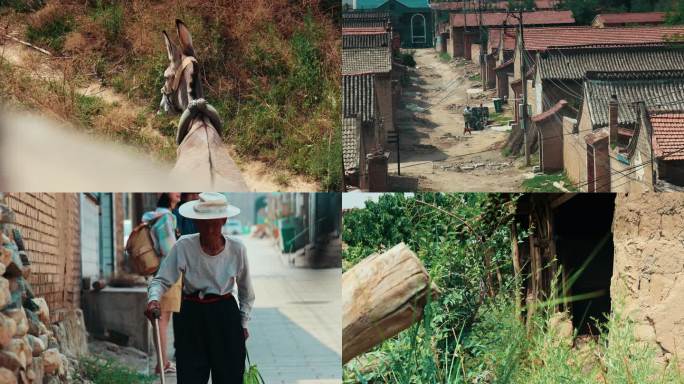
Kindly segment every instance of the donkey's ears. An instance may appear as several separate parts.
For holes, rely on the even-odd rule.
[[[167,51],[167,53],[168,57],[171,62],[180,62],[181,56],[180,52],[176,46],[171,42],[166,31],[163,31],[163,35]]]
[[[180,44],[183,54],[187,56],[195,56],[194,49],[192,43],[192,38],[190,33],[188,29],[182,21],[176,18],[176,23],[179,40],[180,40]]]

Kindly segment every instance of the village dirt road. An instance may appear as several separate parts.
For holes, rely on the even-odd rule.
[[[415,51],[416,69],[410,72],[411,85],[404,89],[402,104],[395,115],[400,138],[401,173],[402,179],[417,178],[417,190],[448,191],[520,191],[525,170],[520,169],[520,161],[502,156],[501,149],[509,132],[487,129],[464,135],[464,120],[462,112],[465,105],[478,106],[481,102],[488,103],[483,99],[469,98],[467,92],[468,88],[474,88],[477,82],[469,79],[475,68],[470,62],[460,61],[446,62],[440,59],[437,52],[432,49],[420,49]],[[396,156],[393,156],[389,169],[392,176],[397,174]]]
[[[3,151],[2,163],[23,164],[21,173],[36,175],[27,185],[24,177],[15,177],[10,170],[0,169],[0,179],[13,190],[41,189],[46,190],[49,185],[46,181],[51,179],[50,175],[62,175],[61,179],[53,190],[102,190],[107,185],[114,185],[110,190],[122,190],[121,184],[135,185],[138,191],[148,190],[147,186],[156,186],[157,191],[168,185],[178,188],[193,183],[186,181],[194,179],[193,175],[187,175],[187,180],[180,185],[174,181],[158,180],[168,174],[173,164],[161,163],[153,154],[145,153],[138,148],[115,143],[104,143],[91,135],[79,134],[77,129],[65,130],[59,127],[65,124],[47,111],[36,111],[55,121],[51,128],[42,123],[38,135],[62,142],[73,142],[68,148],[57,148],[46,140],[40,140],[27,149],[18,135],[4,132],[4,146],[11,148],[21,148],[13,158],[7,158],[8,151]],[[65,78],[61,65],[65,58],[54,58],[27,47],[11,39],[3,38],[0,42],[0,64],[4,62],[20,70],[26,75],[49,83],[68,84],[73,79]],[[238,159],[233,148],[228,143],[225,147],[226,155],[238,160],[238,166],[250,191],[316,191],[320,188],[317,183],[300,176],[291,174],[284,170],[275,171],[263,162]],[[82,95],[97,97],[124,113],[142,115],[149,120],[154,116],[140,104],[94,81],[76,85],[74,91]],[[115,165],[107,171],[109,179],[104,180],[91,172],[85,159],[92,159],[91,163]],[[42,162],[33,168],[27,168],[37,160],[29,156],[30,153],[51,154],[55,152],[59,154],[68,153],[69,157],[53,156],[53,162]],[[152,140],[165,140],[160,133],[151,128],[151,123],[142,128],[141,135]],[[129,177],[129,171],[139,166],[145,175],[157,174],[152,179]],[[67,177],[59,172],[53,173],[52,169],[72,169],[74,177]],[[2,127],[8,130],[24,130],[32,127]],[[102,157],[93,157],[91,147],[102,153]],[[288,180],[288,185],[282,185],[275,180]],[[191,184],[186,190],[197,190]],[[15,142],[8,142],[15,137],[19,139]],[[5,95],[0,95],[0,99],[5,99]],[[132,165],[126,166],[115,167],[123,164]],[[65,189],[63,182],[69,183]],[[17,32],[10,35],[20,36]],[[100,170],[99,175],[106,174]]]

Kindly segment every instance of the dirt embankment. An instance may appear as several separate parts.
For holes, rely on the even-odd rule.
[[[505,130],[487,129],[466,134],[463,113],[464,107],[489,106],[491,112],[494,108],[483,92],[467,91],[478,88],[478,80],[474,75],[478,68],[468,61],[459,59],[448,62],[441,59],[433,49],[415,50],[416,69],[410,72],[411,79],[409,87],[404,89],[401,108],[397,112],[397,124],[401,137],[401,176],[418,179],[418,189],[441,191],[520,191],[525,170],[521,169],[520,159],[503,157],[501,150],[508,134]],[[396,156],[392,156],[395,164],[390,164],[390,172],[396,172]]]

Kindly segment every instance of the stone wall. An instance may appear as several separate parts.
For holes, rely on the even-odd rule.
[[[19,193],[6,194],[5,202],[14,213],[16,227],[20,229],[23,236],[27,254],[31,265],[31,272],[28,278],[36,296],[44,297],[52,311],[52,321],[58,321],[57,315],[65,310],[80,308],[80,224],[79,198],[77,194]]]
[[[670,358],[676,353],[681,358],[684,354],[684,280],[682,276],[684,269],[684,193],[664,193],[640,192],[642,193],[617,194],[613,226],[615,250],[611,294],[614,308],[619,308],[620,301],[624,300],[624,309],[637,323],[636,331],[639,339],[653,342],[659,349],[665,358]]]

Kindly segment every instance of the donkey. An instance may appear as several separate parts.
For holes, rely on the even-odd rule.
[[[184,23],[177,19],[176,26],[180,46],[175,45],[170,39],[166,31],[162,31],[170,64],[164,72],[164,85],[161,90],[162,96],[159,113],[182,113],[176,137],[177,147],[177,161],[171,173],[192,176],[208,182],[211,187],[222,187],[234,191],[246,191],[247,187],[238,168],[225,149],[221,139],[221,123],[218,112],[205,101],[199,73],[199,67],[193,46],[191,34]]]

